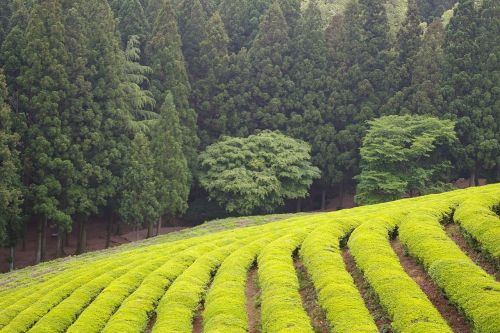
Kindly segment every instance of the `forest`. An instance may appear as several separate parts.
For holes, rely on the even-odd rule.
[[[49,226],[57,227],[57,253],[63,254],[65,234],[76,227],[79,235],[78,253],[85,252],[86,223],[99,215],[106,223],[107,235],[116,223],[148,228],[148,236],[154,236],[156,228],[179,216],[218,217],[230,214],[255,214],[278,211],[284,204],[294,203],[315,194],[309,209],[324,209],[328,198],[355,189],[357,204],[373,203],[443,191],[457,178],[467,178],[473,187],[481,177],[490,182],[500,182],[500,3],[496,0],[469,1],[397,0],[149,0],[0,0],[0,246],[13,249],[30,227],[37,227],[38,240],[36,262],[45,261],[45,235]]]

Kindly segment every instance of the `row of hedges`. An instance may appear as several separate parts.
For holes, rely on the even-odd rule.
[[[493,211],[500,203],[500,197],[486,194],[480,194],[466,200],[457,207],[454,216],[454,220],[474,241],[473,243],[478,247],[480,251],[486,254],[496,266],[497,270],[500,270],[500,217]]]
[[[302,245],[300,253],[302,261],[310,275],[318,296],[319,303],[325,311],[328,322],[334,332],[343,333],[355,332],[366,333],[378,332],[377,328],[351,276],[346,270],[340,250],[340,240],[347,236],[349,232],[359,225],[359,221],[355,219],[341,219],[332,221],[321,226],[315,230],[307,237]]]
[[[302,305],[302,301],[299,292],[299,281],[294,266],[292,255],[295,250],[300,246],[308,233],[312,230],[313,224],[309,223],[304,227],[299,227],[292,232],[274,241],[266,246],[262,251],[258,257],[258,275],[262,301],[261,306],[262,326],[263,332],[269,333],[282,332],[312,333],[313,331],[309,318]]]
[[[428,203],[428,206],[438,206],[435,210],[430,207],[425,210],[420,210],[410,213],[400,226],[400,239],[411,254],[421,262],[431,277],[444,292],[450,301],[456,305],[468,318],[475,332],[482,333],[500,332],[500,283],[496,282],[494,278],[475,265],[446,234],[440,222],[442,215],[450,214],[449,210],[444,209],[437,203]]]
[[[450,328],[440,314],[415,282],[405,271],[401,265],[398,257],[394,252],[389,242],[390,233],[395,229],[400,218],[400,212],[385,212],[391,216],[383,218],[382,214],[376,219],[365,222],[352,233],[348,243],[350,250],[357,264],[367,281],[375,292],[383,309],[387,312],[392,320],[392,326],[395,332],[408,333],[426,332],[431,333],[439,333],[452,332]]]

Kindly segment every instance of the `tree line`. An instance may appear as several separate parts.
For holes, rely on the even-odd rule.
[[[329,193],[343,193],[360,179],[362,142],[371,121],[383,116],[400,115],[431,116],[456,122],[457,139],[448,150],[440,151],[456,168],[443,174],[448,180],[466,175],[474,185],[479,176],[495,182],[500,179],[500,8],[496,0],[443,2],[438,5],[431,0],[408,0],[405,19],[398,28],[390,27],[384,0],[349,0],[343,11],[326,18],[316,0],[304,4],[299,0],[0,0],[0,163],[0,243],[12,248],[22,236],[28,221],[36,221],[39,238],[36,262],[44,259],[44,235],[49,224],[58,227],[58,255],[63,253],[65,234],[72,228],[79,228],[79,252],[85,251],[85,226],[90,217],[100,214],[108,221],[108,232],[114,220],[148,228],[150,237],[164,217],[168,219],[186,212],[189,202],[207,195],[199,179],[206,179],[198,154],[224,137],[248,137],[266,130],[277,131],[310,144],[312,162],[322,173],[313,186],[322,193],[322,208]],[[440,18],[443,11],[455,5],[449,24]]]

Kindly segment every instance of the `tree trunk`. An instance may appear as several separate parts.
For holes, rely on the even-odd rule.
[[[146,238],[148,239],[152,237],[153,235],[153,225],[152,223],[148,223],[147,226],[147,236]]]
[[[344,182],[343,180],[340,184],[339,201],[338,209],[340,210],[343,209],[343,204],[345,193],[345,189]]]
[[[67,233],[66,231],[65,240],[65,246],[68,247],[70,246],[70,240],[72,233],[68,231]]]
[[[60,257],[64,256],[64,230],[62,230],[59,226],[58,229],[57,238],[56,253],[56,257],[58,258],[62,258]]]
[[[121,234],[121,225],[120,221],[117,222],[117,226],[116,230],[115,235],[118,236]]]
[[[41,261],[42,255],[41,257],[42,247],[42,221],[38,221],[37,224],[37,247],[35,260],[35,264],[39,264]]]
[[[476,174],[475,169],[473,172],[472,170],[469,180],[469,186],[472,187],[476,186]]]
[[[15,267],[15,245],[11,245],[10,248],[10,258],[9,267],[9,271],[13,271]]]
[[[41,255],[40,257],[42,262],[46,260],[46,239],[47,223],[47,219],[46,216],[43,220],[42,227],[41,249]]]
[[[324,189],[322,190],[321,203],[321,210],[325,210],[326,208],[326,190]]]
[[[162,222],[162,216],[160,216],[157,223],[157,231],[156,236],[159,236],[161,232]]]
[[[86,253],[86,222],[87,221],[83,220],[79,222],[78,238],[77,249],[76,254],[83,254],[85,251]]]
[[[26,251],[26,240],[28,228],[27,227],[27,221],[23,222],[23,229],[22,246],[22,250],[23,252]]]
[[[297,205],[296,212],[299,213],[301,212],[302,208],[302,199],[300,198],[298,199],[297,200]]]
[[[139,240],[138,239],[138,226],[136,226],[134,227],[135,231],[135,241]]]
[[[109,218],[108,218],[106,234],[106,240],[105,247],[106,249],[109,248],[111,240],[112,227],[113,223],[113,213],[111,213]]]

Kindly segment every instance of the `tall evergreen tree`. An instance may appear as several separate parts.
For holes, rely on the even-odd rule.
[[[255,104],[250,107],[253,112],[252,118],[255,120],[250,126],[256,126],[253,128],[278,129],[283,129],[286,124],[285,104],[288,90],[293,84],[286,75],[289,68],[289,56],[288,58],[289,46],[288,27],[278,1],[275,1],[263,17],[259,28],[259,32],[249,52],[250,60],[253,68],[252,89],[252,102]]]
[[[10,259],[10,265],[11,271],[14,267],[14,251],[18,236],[22,225],[21,213],[22,193],[22,188],[20,176],[20,168],[19,153],[17,149],[20,137],[13,130],[13,114],[10,108],[6,102],[7,93],[4,74],[0,70],[0,246],[11,248]]]
[[[422,30],[415,0],[408,0],[408,7],[405,19],[397,35],[397,49],[398,55],[397,64],[399,68],[399,90],[410,85],[413,78],[413,67],[416,60],[416,56],[421,46]]]
[[[122,191],[119,209],[119,213],[121,218],[124,222],[137,229],[144,225],[148,227],[148,238],[152,236],[152,227],[159,217],[160,213],[160,206],[156,196],[155,161],[151,152],[149,140],[142,132],[138,132],[131,144],[130,151],[130,157],[124,172]]]
[[[403,87],[392,96],[384,107],[382,113],[385,114],[406,114],[429,115],[439,117],[445,116],[444,111],[445,110],[443,96],[441,92],[442,81],[445,64],[442,46],[444,39],[444,28],[440,19],[431,23],[427,28],[419,49],[415,56],[412,64],[408,63],[411,73],[411,81],[409,86]]]
[[[312,159],[314,164],[320,168],[322,176],[320,180],[323,193],[322,207],[326,202],[326,191],[334,182],[337,172],[333,167],[333,159],[336,155],[336,147],[333,143],[335,131],[332,123],[324,120],[329,118],[325,115],[326,105],[326,93],[329,89],[328,83],[331,79],[327,61],[327,49],[325,37],[323,30],[324,26],[320,9],[317,2],[313,0],[308,5],[295,31],[296,35],[291,44],[293,58],[289,76],[294,83],[294,89],[287,98],[292,101],[286,104],[292,109],[286,113],[291,113],[288,129],[289,133],[310,143],[312,147]]]
[[[497,160],[500,153],[500,146],[498,138],[499,125],[498,106],[498,63],[496,59],[498,52],[498,31],[499,21],[497,14],[499,5],[494,2],[485,2],[484,8],[477,9],[473,1],[461,0],[456,8],[447,30],[444,47],[445,56],[448,64],[445,76],[444,90],[448,111],[451,115],[457,119],[457,131],[460,141],[460,153],[458,158],[463,164],[463,168],[470,174],[471,184],[476,183],[477,176],[485,176],[497,168]]]
[[[216,12],[209,20],[206,29],[207,33],[205,39],[201,42],[199,58],[197,60],[200,66],[199,77],[193,84],[193,92],[191,96],[191,103],[198,113],[198,124],[200,140],[203,145],[208,145],[215,141],[219,136],[225,132],[224,123],[222,118],[220,100],[224,91],[225,82],[223,82],[223,74],[226,69],[229,39],[227,35],[220,15]]]
[[[11,1],[7,0],[0,0],[0,7],[2,10],[0,13],[0,46],[3,42],[3,41],[7,35],[8,34],[11,16],[12,14]]]
[[[187,162],[182,149],[182,129],[179,118],[173,99],[173,95],[168,92],[160,110],[160,115],[159,119],[152,129],[151,133],[152,139],[151,146],[153,157],[155,161],[156,189],[157,197],[159,202],[161,215],[170,218],[185,212],[187,208],[187,201],[190,190],[190,175]],[[158,226],[161,227],[161,220]]]
[[[270,0],[254,0],[250,1],[244,0],[222,0],[219,6],[220,14],[226,28],[227,33],[230,38],[230,43],[229,48],[230,52],[237,52],[244,47],[248,49],[251,45],[257,34],[259,27],[261,16],[265,13],[269,6]]]
[[[184,0],[182,3],[178,14],[179,30],[182,40],[182,46],[183,54],[187,63],[187,66],[190,76],[192,82],[199,77],[199,73],[202,69],[201,64],[197,63],[200,53],[200,44],[205,38],[207,23],[207,18],[205,10],[199,0]]]
[[[74,210],[70,189],[74,180],[73,165],[68,156],[70,147],[69,128],[65,124],[66,100],[69,83],[66,68],[68,57],[64,44],[64,27],[60,0],[36,2],[31,12],[26,34],[26,43],[22,53],[26,65],[22,67],[17,80],[20,85],[19,106],[24,115],[26,130],[23,136],[24,149],[22,155],[24,174],[28,186],[27,199],[30,208],[30,214],[38,218],[38,249],[36,259],[37,263],[45,259],[45,245],[47,222],[56,223],[59,228],[60,242],[62,233],[71,228],[71,215]]]
[[[116,19],[118,20],[118,29],[121,35],[123,45],[127,45],[127,43],[130,39],[131,36],[138,36],[141,42],[145,42],[149,29],[149,24],[144,12],[142,5],[139,0],[120,0],[117,8],[115,12]]]
[[[350,2],[346,8],[341,26],[334,29],[328,29],[340,35],[328,39],[338,41],[338,46],[330,48],[334,52],[330,57],[331,65],[334,70],[330,96],[328,102],[329,109],[325,117],[335,126],[335,144],[337,152],[335,158],[336,180],[339,184],[339,193],[344,194],[344,184],[349,183],[359,170],[359,149],[361,145],[361,140],[366,129],[366,121],[376,117],[389,94],[389,87],[387,77],[387,65],[390,60],[388,55],[390,46],[388,34],[389,30],[383,1],[373,1],[363,0],[358,2]]]
[[[153,34],[146,47],[146,55],[148,60],[148,64],[152,70],[151,89],[156,101],[164,101],[166,96],[167,90],[171,92],[174,98],[174,102],[179,114],[181,124],[183,149],[186,158],[191,171],[193,172],[196,167],[196,152],[199,141],[196,128],[196,112],[190,107],[188,98],[191,92],[191,87],[189,82],[184,59],[182,52],[182,45],[177,26],[176,19],[171,2],[167,0],[159,13],[153,29]]]
[[[80,222],[78,252],[86,251],[86,222],[89,216],[106,207],[116,208],[117,192],[125,164],[131,133],[129,129],[129,107],[126,103],[123,84],[126,80],[125,59],[121,49],[114,18],[108,3],[97,0],[79,0],[66,3],[68,16],[66,20],[67,34],[67,46],[70,54],[69,71],[72,84],[68,122],[71,128],[71,156],[78,174],[73,195],[76,203],[75,218]]]

